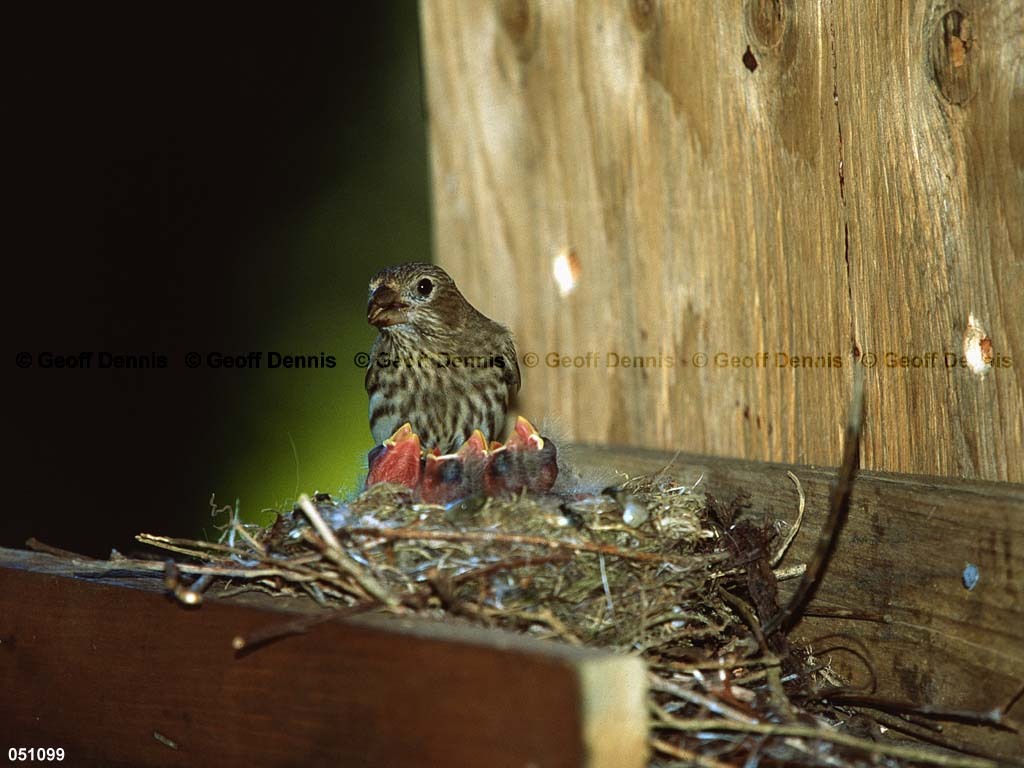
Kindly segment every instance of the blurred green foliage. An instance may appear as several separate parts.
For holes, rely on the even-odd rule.
[[[215,489],[218,504],[234,504],[237,498],[245,520],[264,523],[273,518],[263,510],[290,509],[298,493],[318,491],[349,493],[358,487],[365,473],[365,455],[373,444],[369,432],[363,370],[353,361],[357,353],[368,351],[377,332],[365,320],[368,280],[380,268],[393,263],[430,260],[430,241],[426,143],[419,64],[418,21],[413,3],[394,11],[383,46],[389,56],[375,58],[373,76],[378,86],[371,91],[367,112],[347,116],[335,140],[322,147],[324,179],[319,195],[254,236],[248,244],[256,263],[280,263],[275,285],[281,305],[271,312],[274,323],[258,322],[253,348],[291,354],[334,355],[337,367],[317,370],[259,370],[245,377],[220,429],[228,431],[228,450]]]

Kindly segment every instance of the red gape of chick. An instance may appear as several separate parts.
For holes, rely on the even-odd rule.
[[[504,444],[492,443],[489,447],[483,434],[477,429],[455,453],[442,455],[435,449],[423,458],[419,438],[406,423],[381,445],[372,450],[369,456],[370,469],[366,487],[385,482],[396,483],[418,491],[423,503],[444,504],[482,492],[489,496],[516,495],[524,490],[542,494],[552,488],[558,476],[557,453],[554,442],[541,436],[529,421],[520,416],[510,437]]]

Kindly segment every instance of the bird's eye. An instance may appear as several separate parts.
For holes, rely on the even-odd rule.
[[[428,297],[431,293],[433,289],[433,282],[427,278],[422,278],[417,285],[417,293],[422,297]]]

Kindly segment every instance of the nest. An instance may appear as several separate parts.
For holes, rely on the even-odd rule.
[[[342,614],[379,610],[516,631],[537,637],[642,656],[649,668],[652,765],[687,764],[708,765],[778,763],[813,765],[989,764],[955,757],[913,744],[871,741],[856,711],[826,704],[822,691],[839,691],[842,683],[808,651],[792,646],[778,619],[777,579],[799,574],[775,570],[798,529],[805,502],[798,479],[792,475],[800,514],[791,529],[775,523],[741,497],[725,502],[674,481],[667,470],[652,476],[628,478],[601,493],[472,499],[444,507],[416,503],[406,488],[383,484],[343,503],[323,493],[307,498],[267,527],[242,524],[229,507],[220,543],[140,535],[143,542],[190,557],[188,562],[166,564],[167,585],[184,603],[199,603],[206,588],[218,582],[230,592],[257,590],[279,596],[305,596],[332,610],[319,612],[234,640],[236,650],[245,651]]]

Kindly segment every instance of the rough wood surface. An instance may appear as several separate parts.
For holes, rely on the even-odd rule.
[[[538,355],[536,367],[524,366],[523,412],[555,415],[573,438],[798,463],[839,463],[840,413],[849,399],[853,355],[873,366],[869,372],[863,467],[890,471],[1024,482],[1024,54],[1023,0],[908,0],[749,0],[733,3],[662,1],[421,0],[422,32],[431,149],[436,253],[472,301],[514,329],[520,352]],[[963,356],[963,338],[972,313],[989,335],[995,368],[984,377],[945,363]],[[560,297],[551,268],[555,256],[572,251],[581,270],[575,292]],[[549,366],[550,354],[580,357],[580,367]],[[812,367],[778,365],[793,357],[807,357]],[[645,368],[623,367],[622,358],[644,357]]]
[[[49,555],[0,551],[0,747],[64,747],[67,765],[144,766],[247,765],[470,766],[644,766],[646,747],[646,677],[641,661],[499,633],[408,620],[335,622],[237,657],[231,649],[232,637],[287,620],[279,611],[211,602],[196,610],[183,608],[163,595],[104,583],[120,577],[140,588],[162,589],[161,580],[143,572],[113,573],[103,563],[59,561]]]

